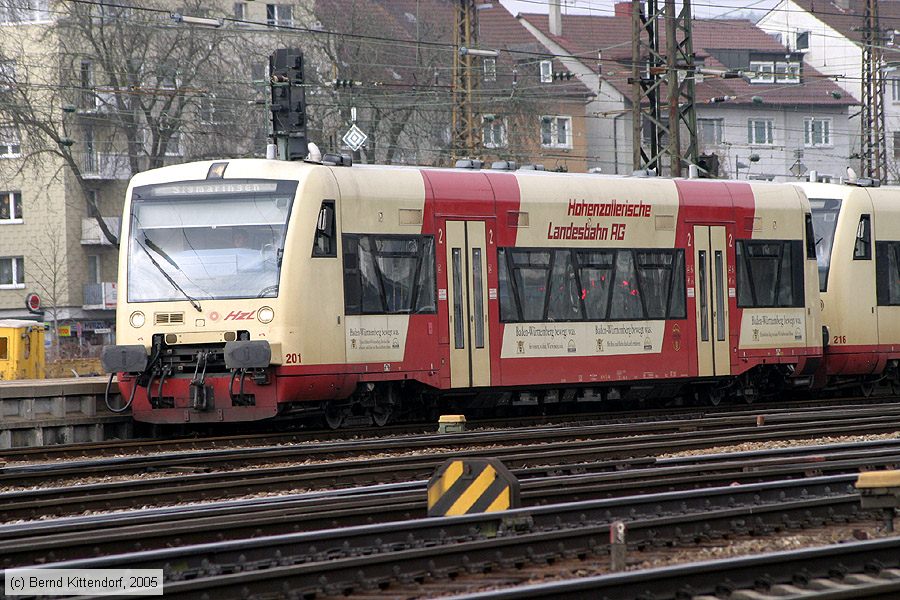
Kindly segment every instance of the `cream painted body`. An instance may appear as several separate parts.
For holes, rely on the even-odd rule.
[[[752,234],[752,240],[774,240],[797,239],[800,231],[800,239],[804,242],[802,246],[804,270],[804,307],[743,309],[740,328],[739,349],[748,350],[775,347],[778,353],[790,354],[793,349],[821,347],[821,333],[822,314],[820,310],[817,261],[806,258],[805,231],[805,215],[810,213],[809,201],[802,192],[796,190],[793,198],[786,198],[786,187],[763,184],[751,184],[756,198]],[[730,296],[736,292],[729,289]]]
[[[900,190],[861,188],[847,185],[806,183],[798,185],[810,199],[838,199],[842,202],[836,225],[826,290],[820,293],[823,324],[828,328],[829,346],[836,349],[842,346],[876,345],[879,341],[880,309],[877,305],[874,241],[878,239],[900,239],[900,215],[891,204],[900,201]],[[872,258],[868,260],[854,260],[853,255],[858,223],[862,214],[872,215]],[[900,332],[899,328],[888,323],[890,312],[897,311],[896,307],[884,307],[885,327]]]

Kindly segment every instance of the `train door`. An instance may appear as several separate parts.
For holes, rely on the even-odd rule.
[[[451,387],[490,386],[490,362],[489,345],[486,237],[485,223],[481,221],[446,221],[450,345]]]
[[[698,376],[717,376],[730,374],[729,332],[727,278],[728,271],[726,235],[725,226],[694,226],[694,260],[697,333],[698,369]]]

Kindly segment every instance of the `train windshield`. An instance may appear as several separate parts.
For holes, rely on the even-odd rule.
[[[813,226],[816,238],[816,255],[818,264],[820,291],[824,292],[827,288],[827,282],[837,221],[840,210],[841,200],[832,198],[810,198],[809,200],[812,212]]]
[[[194,304],[197,300],[277,297],[286,226],[298,182],[264,180],[219,180],[160,184],[135,188],[133,194],[129,246],[127,293],[128,302],[171,301],[189,299]]]

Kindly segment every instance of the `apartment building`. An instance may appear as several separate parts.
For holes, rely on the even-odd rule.
[[[809,0],[782,0],[763,16],[756,25],[802,56],[805,63],[833,79],[838,86],[849,94],[860,99],[862,82],[862,48],[865,4],[864,0],[836,0],[816,2]],[[889,178],[893,182],[900,181],[900,35],[900,2],[878,2],[880,28],[884,33],[883,38],[884,76],[887,82],[884,94],[885,123]],[[853,155],[858,154],[861,128],[860,120],[854,117],[850,123]]]
[[[306,14],[299,5],[249,2],[128,3],[71,3],[52,0],[0,0],[0,318],[32,318],[56,324],[62,356],[91,355],[114,339],[118,260],[117,246],[125,191],[129,177],[137,171],[182,161],[218,157],[263,155],[265,149],[267,116],[264,106],[256,106],[263,94],[268,52],[283,44],[287,29]],[[183,14],[216,18],[219,27],[196,27],[176,17]],[[35,314],[26,308],[25,298],[33,293],[41,297],[43,313]]]
[[[697,72],[685,75],[696,77],[696,110],[701,153],[717,156],[720,176],[785,181],[796,180],[815,170],[824,181],[843,176],[851,153],[852,128],[848,117],[857,99],[803,61],[801,56],[746,20],[694,19],[693,40]],[[552,32],[547,14],[518,14],[519,21],[552,53],[569,57],[562,61],[590,87],[600,87],[588,110],[589,167],[598,167],[605,173],[630,173],[632,169],[631,66],[631,2],[616,3],[614,13],[607,16],[587,15],[562,15],[559,31]],[[602,52],[602,60],[586,60],[579,57],[600,57]]]

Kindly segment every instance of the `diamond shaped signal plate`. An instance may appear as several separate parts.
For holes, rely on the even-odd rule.
[[[368,136],[354,124],[341,139],[347,147],[354,151],[358,150],[366,143]]]

